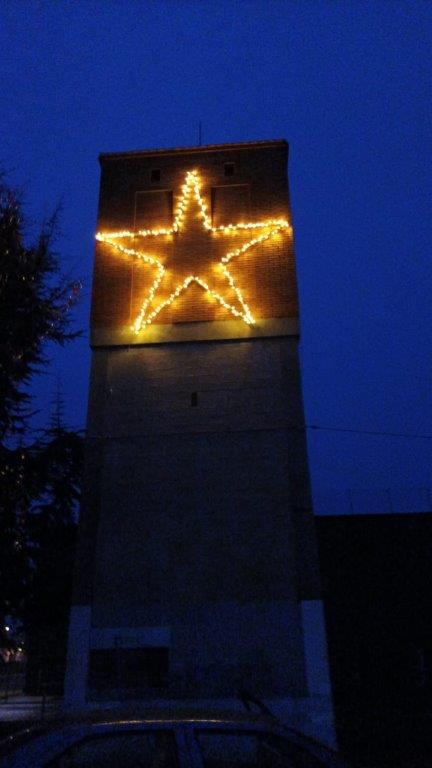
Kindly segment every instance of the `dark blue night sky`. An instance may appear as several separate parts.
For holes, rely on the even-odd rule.
[[[58,244],[66,268],[85,283],[76,323],[86,331],[82,339],[55,355],[48,377],[42,377],[34,388],[45,419],[60,376],[70,425],[84,425],[89,364],[87,330],[99,176],[99,152],[196,145],[201,119],[203,144],[286,137],[290,144],[290,182],[301,302],[302,362],[307,423],[352,431],[311,430],[309,434],[312,480],[317,499],[331,489],[421,489],[432,485],[430,477],[432,440],[408,435],[432,435],[431,380],[431,342],[430,179],[430,96],[431,5],[427,2],[385,0],[346,2],[197,0],[38,2],[5,0],[0,9],[1,112],[0,117],[0,161],[9,172],[9,181],[25,190],[28,213],[36,223],[63,202],[62,236]],[[404,435],[369,435],[361,431]]]

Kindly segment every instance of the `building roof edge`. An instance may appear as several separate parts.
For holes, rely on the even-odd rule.
[[[207,151],[221,151],[233,149],[249,149],[255,147],[288,146],[287,140],[283,139],[272,139],[270,140],[262,140],[216,144],[212,144],[199,146],[179,147],[163,148],[143,150],[136,150],[120,152],[99,153],[99,162],[101,163],[107,160],[123,158],[158,155],[201,153]]]

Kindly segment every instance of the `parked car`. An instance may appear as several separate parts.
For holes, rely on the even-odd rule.
[[[332,750],[278,723],[272,717],[243,715],[201,716],[162,712],[144,716],[106,712],[102,710],[95,715],[84,715],[80,718],[59,720],[41,725],[13,735],[0,744],[0,765],[4,768],[344,768],[345,764]]]

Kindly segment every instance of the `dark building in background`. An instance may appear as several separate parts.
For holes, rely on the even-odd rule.
[[[205,147],[102,155],[100,200],[92,304],[92,364],[87,433],[87,460],[74,601],[71,616],[66,697],[71,706],[94,700],[189,700],[232,704],[238,688],[248,689],[305,729],[331,742],[332,716],[323,615],[309,485],[298,352],[299,324],[286,168],[288,148],[285,140]]]
[[[432,752],[432,596],[430,575],[432,559],[432,514],[428,513],[388,514],[352,514],[316,517],[319,545],[335,718],[339,745],[367,765],[383,767],[408,766],[412,768],[429,765]]]

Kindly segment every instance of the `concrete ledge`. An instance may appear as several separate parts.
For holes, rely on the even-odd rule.
[[[200,341],[263,338],[277,336],[299,336],[299,319],[295,318],[274,318],[258,319],[251,327],[242,320],[232,320],[208,322],[197,322],[170,324],[153,324],[136,334],[127,326],[120,328],[97,328],[92,330],[90,343],[91,347],[141,345]]]

